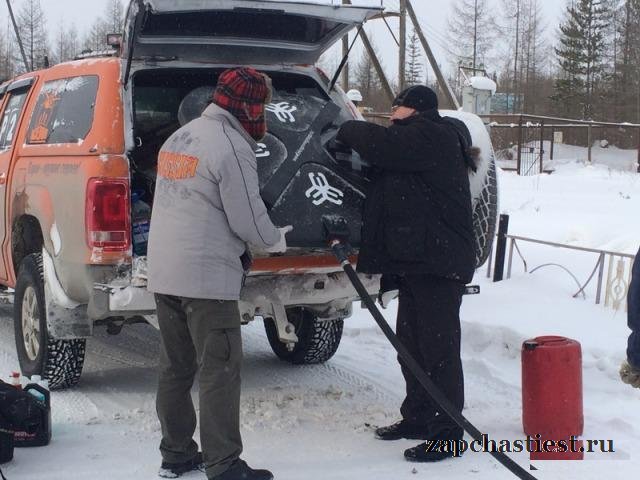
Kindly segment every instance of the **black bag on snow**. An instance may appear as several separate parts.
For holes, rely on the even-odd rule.
[[[43,405],[32,395],[16,388],[0,380],[0,438],[2,445],[2,454],[0,460],[1,464],[4,457],[9,457],[9,450],[15,445],[14,436],[16,432],[25,432],[28,434],[35,434],[42,429],[43,421]],[[10,441],[6,438],[11,437]],[[8,451],[5,455],[5,449]]]
[[[14,431],[10,427],[9,423],[1,413],[0,416],[0,465],[10,462],[13,458],[14,450]],[[0,473],[1,476],[1,470]]]

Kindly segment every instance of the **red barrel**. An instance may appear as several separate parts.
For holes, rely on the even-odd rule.
[[[522,379],[523,425],[525,433],[532,436],[539,434],[545,439],[562,439],[582,435],[584,426],[582,376],[582,360],[581,347],[578,341],[556,336],[546,336],[524,341],[522,351]]]

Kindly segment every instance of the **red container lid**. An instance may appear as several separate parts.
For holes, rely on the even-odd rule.
[[[525,341],[523,344],[523,348],[526,350],[533,350],[539,347],[549,347],[553,348],[562,347],[577,343],[574,340],[559,336],[541,336],[530,340]]]

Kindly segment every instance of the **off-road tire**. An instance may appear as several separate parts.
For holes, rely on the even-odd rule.
[[[486,263],[490,255],[496,233],[498,213],[498,184],[495,160],[492,155],[484,186],[479,199],[475,205],[473,216],[473,225],[476,242],[476,268],[479,268]]]
[[[338,349],[342,336],[344,325],[344,320],[319,321],[312,312],[306,309],[297,307],[287,310],[288,319],[295,327],[295,332],[299,340],[291,352],[286,345],[280,341],[274,320],[265,319],[265,328],[268,340],[276,356],[282,360],[295,365],[322,364],[331,359]]]
[[[63,389],[73,387],[79,382],[84,364],[86,344],[86,339],[58,340],[51,338],[47,329],[42,253],[28,255],[21,263],[15,291],[14,304],[14,324],[16,347],[21,370],[24,376],[40,375],[44,379],[48,380],[51,389]],[[35,358],[31,358],[27,351],[23,329],[23,304],[25,300],[25,294],[30,291],[29,295],[35,294],[37,325],[37,347],[32,347]]]

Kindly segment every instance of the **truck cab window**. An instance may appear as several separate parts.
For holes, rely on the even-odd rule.
[[[39,95],[29,128],[26,141],[30,144],[54,144],[75,143],[84,140],[90,131],[92,126],[99,81],[97,76],[84,76],[55,80],[45,83]]]
[[[2,121],[0,125],[0,151],[8,150],[12,147],[17,125],[29,90],[25,90],[20,92],[21,91],[12,92],[2,117]]]

